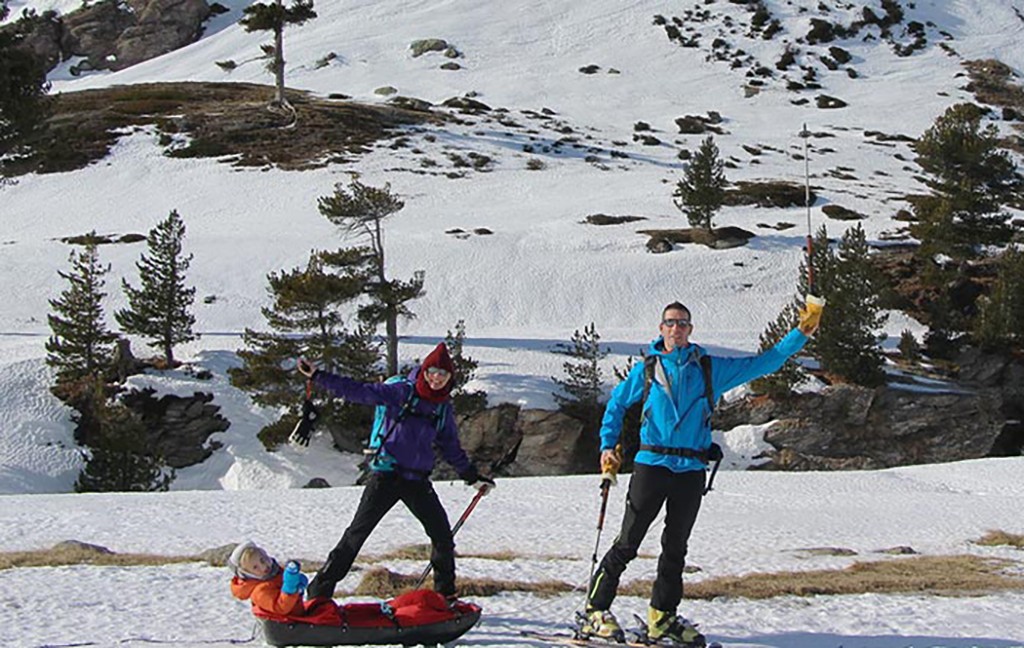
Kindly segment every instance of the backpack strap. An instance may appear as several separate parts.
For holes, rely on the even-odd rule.
[[[412,412],[415,416],[414,409],[421,399],[416,392],[415,385],[404,376],[395,376],[386,382],[402,382],[410,387],[409,392],[397,416],[390,421],[384,434],[380,435],[377,445],[367,449],[363,452],[370,455],[361,465],[370,466],[379,460],[384,452],[384,447],[386,442],[400,423]],[[444,424],[447,411],[445,407],[448,401],[437,404],[432,417],[436,430],[440,432]]]
[[[711,372],[711,357],[705,354],[700,356],[699,362],[701,367],[704,380],[705,392],[705,397],[708,403],[710,412],[714,411],[716,403],[714,396]],[[644,385],[641,400],[641,404],[645,403],[649,395],[651,387],[654,381],[655,374],[658,363],[660,362],[657,355],[652,353],[644,357]]]
[[[644,385],[642,395],[640,402],[642,407],[645,404],[650,392],[654,379],[656,367],[659,361],[657,355],[652,353],[644,357]]]

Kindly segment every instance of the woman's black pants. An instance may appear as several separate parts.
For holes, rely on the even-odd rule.
[[[455,578],[454,541],[447,515],[429,479],[415,480],[404,479],[391,472],[375,472],[368,481],[353,519],[341,538],[307,588],[307,598],[332,597],[336,584],[346,576],[363,544],[380,521],[398,501],[402,501],[422,525],[432,543],[431,563],[434,575],[434,589],[447,597],[455,594]]]

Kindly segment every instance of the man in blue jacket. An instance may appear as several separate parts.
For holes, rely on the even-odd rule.
[[[652,641],[704,647],[704,638],[690,622],[676,614],[682,595],[682,576],[687,545],[705,490],[705,477],[712,440],[710,422],[712,403],[728,390],[779,369],[788,358],[800,350],[819,324],[823,303],[812,297],[801,311],[799,326],[761,355],[742,357],[715,357],[710,362],[710,403],[707,395],[701,357],[707,355],[703,349],[689,340],[693,327],[690,310],[677,301],[665,307],[659,327],[660,336],[649,345],[648,354],[657,361],[637,364],[613,391],[603,417],[601,430],[602,470],[617,469],[620,460],[616,449],[626,410],[644,397],[639,449],[630,481],[621,531],[590,582],[586,615],[581,628],[582,635],[622,640],[623,632],[610,610],[622,572],[633,558],[663,504],[666,509],[661,551],[648,614],[648,638]]]
[[[307,598],[332,597],[336,584],[347,575],[362,545],[383,517],[398,501],[402,501],[423,526],[432,543],[431,563],[434,573],[434,589],[452,601],[456,599],[454,541],[446,513],[429,479],[434,463],[434,444],[464,481],[486,494],[494,485],[494,480],[480,474],[460,445],[450,395],[454,365],[444,343],[440,343],[406,379],[393,382],[365,383],[318,369],[306,360],[299,359],[297,370],[319,386],[353,403],[384,406],[386,411],[380,435],[371,439],[371,447],[378,449],[370,464],[371,473],[352,521],[322,567],[307,587]]]

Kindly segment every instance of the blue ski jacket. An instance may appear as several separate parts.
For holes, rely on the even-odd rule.
[[[711,408],[705,396],[704,376],[699,359],[707,353],[694,343],[665,352],[663,338],[659,337],[649,345],[648,352],[659,357],[647,400],[643,407],[640,441],[642,445],[689,449],[697,451],[708,450],[712,441],[710,422]],[[795,328],[770,349],[756,356],[726,357],[712,356],[711,371],[713,396],[715,401],[726,391],[749,381],[776,371],[807,343],[808,337]],[[613,389],[603,417],[600,433],[602,450],[613,449],[618,442],[626,410],[642,398],[645,380],[644,363],[637,363],[631,370],[627,378]],[[702,470],[707,465],[696,458],[640,450],[635,457],[635,463],[665,467],[675,472]]]
[[[433,469],[435,459],[434,448],[435,442],[444,458],[461,477],[472,474],[473,466],[460,444],[453,410],[450,399],[438,405],[419,398],[410,398],[410,392],[414,390],[419,367],[409,373],[409,381],[366,383],[321,370],[314,374],[315,384],[351,402],[369,405],[383,405],[387,409],[383,429],[392,431],[384,443],[383,453],[388,461],[376,462],[374,469],[393,470],[406,479],[425,479]],[[403,419],[395,423],[407,402],[411,409]],[[435,415],[439,413],[443,418],[442,422],[436,423]]]

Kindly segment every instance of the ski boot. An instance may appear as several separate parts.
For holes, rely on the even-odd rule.
[[[579,639],[589,639],[594,638],[609,642],[621,643],[625,641],[625,634],[615,617],[610,611],[593,609],[585,613],[577,613],[579,624],[576,634]]]
[[[707,644],[706,639],[696,628],[694,624],[672,612],[666,612],[649,607],[646,628],[646,634],[645,643],[672,646],[680,646],[688,648],[705,648]]]

